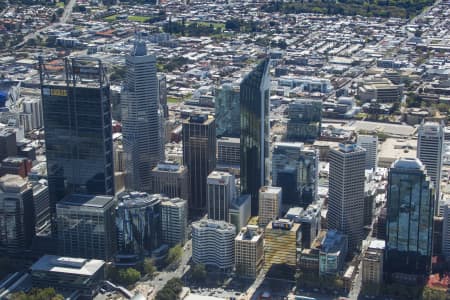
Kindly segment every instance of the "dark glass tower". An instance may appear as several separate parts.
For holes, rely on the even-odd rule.
[[[425,170],[425,166],[417,159],[408,159],[404,158],[394,162],[389,172],[387,202],[387,234],[385,258],[385,269],[388,274],[393,275],[397,273],[425,276],[430,273],[431,267],[433,224],[434,203],[435,201],[433,185]]]
[[[114,177],[112,143],[112,130],[110,96],[110,91],[105,69],[100,60],[91,58],[68,58],[55,62],[46,62],[41,58],[39,63],[45,128],[45,138],[51,211],[54,215],[56,203],[66,195],[72,193],[82,193],[94,195],[114,195]]]
[[[195,115],[183,122],[182,128],[183,150],[183,161],[188,170],[189,184],[189,214],[192,216],[199,216],[206,213],[207,205],[207,177],[216,168],[216,129],[215,120],[212,116],[204,115]]]
[[[267,184],[268,171],[267,171],[269,156],[269,102],[270,90],[269,65],[270,61],[267,57],[259,63],[256,68],[245,76],[241,83],[240,88],[241,143],[240,144],[241,153],[240,157],[241,161],[240,165],[241,183],[241,194],[250,194],[252,199],[252,215],[258,215],[258,192],[260,187]]]

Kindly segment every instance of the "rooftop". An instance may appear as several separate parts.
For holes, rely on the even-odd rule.
[[[75,275],[90,276],[94,275],[96,272],[104,266],[105,262],[102,260],[91,259],[91,260],[79,258],[65,257],[50,255],[45,255],[30,267],[32,271],[40,271],[71,274]]]
[[[75,206],[91,207],[98,208],[103,208],[113,201],[114,201],[114,197],[112,196],[107,196],[76,194],[72,194],[65,197],[59,202],[58,201],[58,205]]]

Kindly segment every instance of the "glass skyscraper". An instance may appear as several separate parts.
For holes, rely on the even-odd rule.
[[[270,81],[269,68],[270,62],[269,58],[264,58],[257,66],[257,67],[245,76],[240,85],[240,93],[241,141],[240,145],[241,149],[241,162],[240,166],[241,182],[241,194],[250,194],[252,199],[251,215],[258,215],[258,196],[259,188],[267,184],[269,157],[269,128],[269,111]]]
[[[216,89],[215,104],[216,131],[217,136],[234,137],[240,137],[240,92],[239,85],[229,84],[231,83],[224,83],[220,88]]]
[[[425,276],[430,273],[431,268],[433,221],[434,206],[435,204],[434,189],[430,179],[427,175],[424,165],[417,159],[403,158],[394,162],[389,172],[387,202],[387,239],[385,257],[385,270],[390,274],[396,273],[413,274],[421,276]]]
[[[45,128],[45,139],[51,211],[54,215],[56,203],[69,193],[81,193],[97,195],[114,195],[114,181],[112,131],[110,96],[110,90],[105,68],[100,60],[91,58],[67,58],[57,63],[53,62],[46,62],[41,58],[39,63]]]
[[[317,182],[318,174],[318,155],[317,151],[311,148],[305,148],[303,143],[276,143],[273,148],[272,161],[272,185],[283,188],[283,206],[286,208],[294,206],[301,206],[305,208],[314,201],[316,200],[318,186]]]
[[[287,139],[290,141],[307,141],[312,142],[320,136],[321,130],[322,108],[322,101],[318,100],[304,99],[299,99],[289,104],[288,110]]]

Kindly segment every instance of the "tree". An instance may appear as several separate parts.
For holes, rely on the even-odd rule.
[[[153,277],[155,273],[157,270],[155,266],[154,267],[154,262],[153,260],[149,258],[145,258],[143,264],[143,270],[144,274],[149,275],[147,276]]]
[[[197,282],[200,282],[205,280],[207,276],[207,274],[206,269],[204,264],[196,264],[192,267],[191,271],[192,279]]]
[[[118,271],[118,281],[120,284],[127,285],[131,285],[135,283],[140,279],[141,275],[141,273],[137,270],[133,268],[128,268],[126,269],[122,269]]]
[[[178,299],[178,295],[181,293],[183,285],[181,280],[179,280],[181,279],[176,277],[171,279],[165,284],[165,285],[157,294],[155,299],[158,300],[171,300]]]
[[[180,244],[178,244],[176,245],[170,249],[168,255],[166,259],[166,263],[169,265],[173,264],[177,264],[180,262],[183,252],[183,250]]]
[[[61,295],[56,293],[56,291],[52,288],[45,288],[43,289],[33,289],[28,293],[21,292],[12,294],[11,299],[14,300],[64,300],[64,297]]]

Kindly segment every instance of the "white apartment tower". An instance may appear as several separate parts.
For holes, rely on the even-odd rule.
[[[259,189],[259,217],[258,222],[260,226],[264,227],[272,221],[280,217],[281,212],[282,194],[282,190],[280,187],[264,186]]]
[[[161,202],[161,234],[162,242],[172,247],[178,244],[184,245],[188,238],[187,233],[187,218],[188,212],[187,201],[180,198],[163,198]]]
[[[441,174],[443,150],[444,138],[444,126],[436,122],[425,122],[420,125],[418,132],[417,157],[424,164],[428,174],[435,188],[436,202],[437,204],[435,208],[436,214],[439,212],[440,188]]]
[[[161,119],[159,107],[158,92],[158,83],[156,71],[156,57],[153,55],[147,55],[146,45],[143,41],[137,40],[130,54],[126,56],[126,67],[127,71],[121,95],[121,99],[123,144],[125,156],[126,172],[126,189],[131,190],[137,190],[150,191],[152,186],[151,170],[156,166],[158,162],[163,160],[162,142],[163,138],[161,131]]]
[[[377,160],[378,138],[377,136],[365,135],[358,135],[357,142],[358,145],[366,150],[366,154],[365,169],[376,169],[378,160]]]
[[[209,175],[207,179],[207,204],[208,218],[215,220],[229,221],[229,209],[231,201],[236,197],[236,190],[235,186],[234,175],[227,172],[212,171]]]
[[[329,171],[329,192],[327,221],[329,229],[335,229],[347,235],[348,237],[350,251],[357,249],[359,247],[363,237],[364,217],[364,198],[365,168],[366,150],[356,144],[350,143],[345,144],[340,144],[338,149],[334,149],[330,150],[329,157],[330,164]]]

